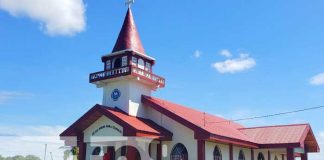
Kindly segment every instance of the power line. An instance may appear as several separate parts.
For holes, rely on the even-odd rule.
[[[205,122],[208,123],[214,123],[212,124],[219,123],[226,123],[242,121],[257,119],[266,118],[277,116],[290,114],[295,113],[307,111],[312,110],[324,108],[324,106],[319,106],[317,107],[313,107],[307,108],[296,110],[285,112],[283,112],[272,114],[260,116],[251,117],[238,119],[232,120],[221,121],[215,122]]]

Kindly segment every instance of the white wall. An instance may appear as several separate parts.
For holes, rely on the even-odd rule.
[[[91,160],[91,155],[93,151],[96,146],[92,146],[90,142],[91,142],[91,136],[92,138],[96,137],[111,136],[123,136],[123,127],[122,127],[105,116],[102,116],[84,131],[84,142],[87,143],[86,160]],[[108,125],[113,126],[117,128],[121,131],[121,133],[118,131],[112,128],[106,127],[99,130],[93,135],[92,135],[96,130],[104,125]],[[104,147],[104,152],[106,149],[106,147]]]
[[[206,142],[205,144],[205,148],[206,160],[213,160],[213,154],[215,146],[219,146],[217,147],[220,149],[222,156],[222,160],[229,160],[229,145],[222,144],[211,142]]]
[[[245,148],[241,147],[233,146],[233,158],[234,160],[238,160],[239,156],[240,149],[241,150],[244,152],[245,158],[246,160],[250,160],[251,158],[251,149],[249,148]]]
[[[124,78],[126,79],[121,79],[117,81],[114,81],[110,82],[104,86],[103,87],[103,105],[105,105],[111,107],[117,107],[121,109],[127,113],[133,116],[143,117],[144,115],[144,109],[142,108],[141,101],[141,97],[142,95],[146,95],[150,96],[151,94],[151,89],[150,87],[145,85],[137,80],[133,79],[128,79]],[[112,93],[114,89],[118,89],[121,93],[121,97],[116,101],[114,101],[111,97],[111,93]]]
[[[105,116],[102,116],[90,126],[86,129],[84,131],[84,142],[90,142],[92,135],[92,133],[100,127],[106,125],[115,126],[113,127],[119,128],[117,129],[121,131],[121,133],[115,129],[106,127],[102,129],[98,130],[98,132],[97,132],[93,135],[98,137],[105,136],[123,136],[123,127],[119,125],[110,119]]]
[[[257,160],[258,154],[261,152],[264,156],[266,160],[268,160],[268,151],[270,151],[271,159],[272,160],[276,159],[275,158],[276,155],[278,159],[278,160],[282,160],[282,154],[285,154],[285,160],[286,160],[286,151],[283,147],[282,149],[254,149],[254,159]]]
[[[167,153],[165,157],[162,157],[163,160],[169,160],[170,158],[170,154],[174,146],[178,143],[182,143],[186,148],[188,152],[189,160],[196,160],[197,158],[197,142],[194,138],[194,132],[190,129],[162,114],[149,107],[145,107],[146,109],[146,118],[148,118],[152,120],[156,123],[173,133],[173,137],[172,141],[163,142],[162,145],[163,152]]]

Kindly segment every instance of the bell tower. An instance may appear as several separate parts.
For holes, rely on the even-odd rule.
[[[130,7],[128,8],[122,27],[114,47],[111,53],[100,57],[104,65],[104,70],[96,73],[91,73],[89,79],[90,83],[94,84],[99,88],[103,88],[103,105],[111,107],[117,107],[132,116],[144,117],[144,110],[141,101],[141,96],[144,95],[150,96],[152,91],[154,91],[158,88],[163,88],[165,85],[165,79],[154,74],[152,69],[155,63],[155,59],[147,55],[140,39]]]

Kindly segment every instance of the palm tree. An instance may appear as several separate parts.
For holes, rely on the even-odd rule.
[[[63,156],[64,160],[66,160],[72,155],[73,156],[73,160],[78,160],[79,148],[77,147],[72,147],[72,149],[68,149],[64,151],[64,158]]]

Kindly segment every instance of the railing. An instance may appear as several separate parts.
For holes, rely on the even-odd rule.
[[[133,67],[132,69],[132,73],[136,75],[140,76],[155,82],[156,83],[160,85],[160,87],[164,87],[165,83],[165,79],[161,77],[146,71],[139,68]]]
[[[130,75],[139,76],[139,77],[150,81],[157,84],[160,87],[164,87],[165,85],[165,79],[152,73],[136,67],[134,66],[128,66],[120,68],[104,71],[94,73],[90,74],[90,76],[89,78],[91,83],[107,79],[114,78],[119,76]]]
[[[132,73],[130,72],[130,68],[131,67],[128,66],[124,67],[116,69],[104,71],[94,73],[90,74],[90,82],[94,82],[102,80],[116,77],[122,75],[126,75]]]

